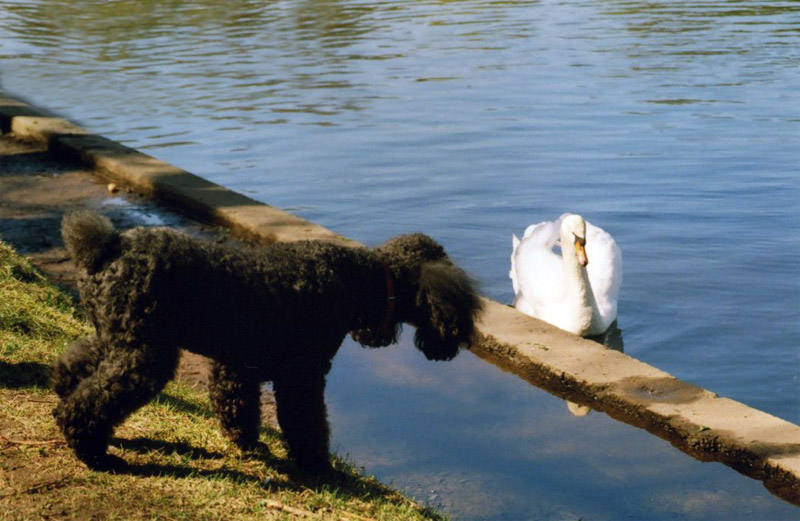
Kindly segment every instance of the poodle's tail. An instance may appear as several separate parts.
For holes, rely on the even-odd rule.
[[[87,270],[90,275],[97,272],[108,262],[117,256],[119,252],[120,236],[107,217],[86,211],[67,214],[63,219],[61,228],[64,244],[78,266]]]

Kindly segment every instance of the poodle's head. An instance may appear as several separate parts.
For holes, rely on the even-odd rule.
[[[375,249],[386,270],[387,284],[391,289],[393,300],[388,307],[383,323],[376,329],[361,330],[354,335],[355,339],[364,345],[377,346],[387,345],[395,341],[403,323],[408,323],[417,328],[413,343],[431,360],[449,360],[456,356],[460,346],[472,344],[474,330],[474,323],[481,308],[481,303],[474,284],[468,275],[450,260],[441,245],[426,235],[418,234],[397,236]]]

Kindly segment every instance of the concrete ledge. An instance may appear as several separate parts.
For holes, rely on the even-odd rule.
[[[719,461],[746,475],[763,481],[769,490],[793,504],[800,505],[800,427],[742,404],[681,381],[666,373],[626,355],[562,331],[491,300],[484,299],[485,311],[479,323],[479,339],[471,349],[478,356],[560,397],[589,406],[627,423],[644,429],[668,441],[681,450],[703,461]],[[228,225],[241,233],[259,241],[318,239],[356,245],[324,228],[260,203],[118,143],[90,133],[63,119],[52,117],[0,92],[0,129],[21,137],[47,143],[49,152],[56,157],[84,163],[108,178],[205,219]]]

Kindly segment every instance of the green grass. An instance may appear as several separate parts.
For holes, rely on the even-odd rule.
[[[373,478],[360,475],[353,465],[335,458],[336,477],[326,481],[300,475],[287,457],[279,432],[264,425],[259,449],[247,454],[241,453],[221,435],[205,395],[179,382],[171,382],[158,398],[133,415],[117,429],[109,451],[129,462],[129,468],[116,474],[90,471],[68,449],[50,414],[58,399],[48,388],[48,368],[72,341],[92,332],[69,297],[48,283],[36,269],[0,241],[0,520],[57,519],[191,520],[246,519],[382,519],[386,520],[441,519],[440,514],[422,507]]]

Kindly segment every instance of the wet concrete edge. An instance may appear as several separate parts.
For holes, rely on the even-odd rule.
[[[658,436],[699,460],[721,462],[750,477],[761,480],[772,493],[796,505],[800,505],[800,426],[679,380],[668,374],[629,356],[559,330],[497,302],[484,298],[485,311],[478,326],[479,338],[471,350],[476,355],[558,396],[605,413],[612,417]],[[318,239],[352,245],[358,244],[313,223],[258,202],[116,142],[88,132],[66,120],[54,116],[0,92],[0,131],[47,144],[47,150],[53,157],[83,163],[106,179],[122,184],[166,204],[175,206],[201,220],[224,225],[255,242],[264,242]]]

